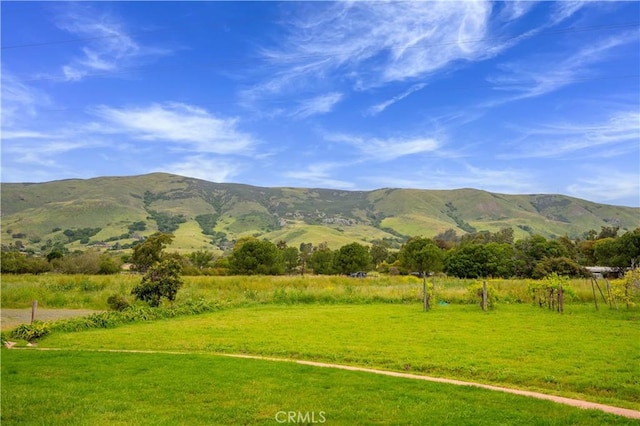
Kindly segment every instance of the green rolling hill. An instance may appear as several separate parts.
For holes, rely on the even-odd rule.
[[[16,244],[37,250],[60,241],[73,250],[95,245],[102,247],[126,247],[134,241],[159,230],[172,232],[176,237],[171,249],[181,251],[226,249],[238,238],[251,235],[276,242],[283,240],[294,247],[303,242],[326,243],[334,249],[355,241],[369,243],[375,240],[386,240],[397,246],[409,236],[432,236],[452,228],[459,234],[512,227],[518,239],[533,233],[551,237],[565,235],[576,237],[591,229],[599,230],[603,226],[619,226],[622,232],[640,227],[640,209],[600,204],[561,195],[506,195],[471,189],[445,190],[387,189],[369,191],[351,191],[303,188],[265,188],[238,184],[218,183],[161,173],[129,177],[106,177],[83,180],[74,179],[42,183],[2,183],[2,245]]]

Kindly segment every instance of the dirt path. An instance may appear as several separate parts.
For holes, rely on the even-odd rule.
[[[90,350],[81,349],[77,351],[130,353],[163,354],[182,355],[205,354],[235,358],[262,360],[278,362],[286,362],[322,368],[329,368],[361,372],[410,379],[464,386],[469,386],[546,400],[583,409],[592,409],[632,419],[640,419],[640,411],[558,396],[536,392],[515,389],[485,384],[404,373],[337,364],[269,357],[239,354],[211,353],[180,352],[174,351],[130,350],[116,350],[102,349]],[[37,350],[68,350],[55,348],[37,348]],[[34,350],[28,348],[19,349]]]
[[[0,312],[1,330],[7,330],[11,329],[21,324],[29,324],[31,321],[31,308],[25,309],[1,309]],[[36,320],[49,321],[89,315],[101,311],[81,309],[44,309],[38,308],[36,312]]]

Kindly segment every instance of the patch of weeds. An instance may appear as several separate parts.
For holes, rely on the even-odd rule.
[[[38,339],[43,337],[49,334],[51,330],[48,323],[41,321],[37,320],[30,324],[22,324],[12,330],[11,337],[15,339],[25,340],[31,342]]]

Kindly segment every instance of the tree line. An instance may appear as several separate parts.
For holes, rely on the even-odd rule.
[[[153,234],[134,246],[131,253],[118,257],[95,250],[71,253],[58,246],[44,257],[26,254],[12,247],[3,247],[0,267],[3,273],[39,273],[51,271],[66,273],[107,274],[120,272],[122,263],[129,263],[133,270],[143,273],[153,264],[171,258],[181,265],[182,273],[188,275],[275,275],[312,273],[325,275],[346,274],[373,270],[383,273],[398,274],[443,272],[450,276],[462,278],[501,277],[541,278],[553,273],[568,276],[586,276],[585,266],[609,266],[624,271],[640,258],[640,228],[619,235],[618,227],[602,227],[600,231],[589,231],[583,238],[571,239],[565,236],[550,240],[540,235],[532,235],[516,241],[511,227],[495,232],[483,231],[458,236],[455,230],[447,230],[432,238],[414,237],[406,241],[399,250],[394,250],[384,241],[375,241],[369,246],[354,242],[333,250],[325,243],[318,244],[302,243],[298,246],[289,246],[284,240],[277,243],[251,237],[238,239],[230,253],[217,257],[210,251],[200,250],[184,255],[165,251],[174,238],[172,234],[160,232]]]

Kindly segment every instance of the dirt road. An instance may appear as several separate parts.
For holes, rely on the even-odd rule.
[[[25,323],[28,324],[31,322],[31,309],[0,309],[0,326],[1,330],[9,330],[16,327],[17,325]],[[42,309],[38,308],[36,312],[36,320],[48,321],[88,315],[102,311],[79,309]]]

